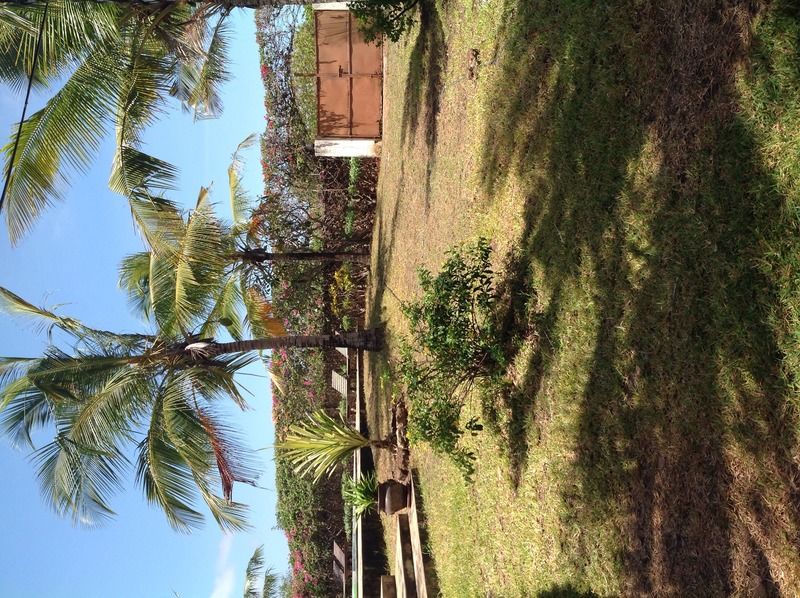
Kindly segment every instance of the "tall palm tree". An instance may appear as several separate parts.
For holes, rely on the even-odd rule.
[[[285,333],[279,321],[272,317],[272,307],[258,286],[252,284],[248,268],[269,261],[293,260],[316,261],[331,261],[360,260],[368,256],[354,252],[297,252],[279,253],[254,245],[258,241],[250,235],[248,215],[250,202],[241,183],[241,152],[255,142],[255,136],[250,136],[237,146],[228,170],[230,208],[233,216],[233,225],[227,226],[217,217],[209,200],[209,188],[201,188],[195,207],[188,215],[184,215],[175,204],[164,198],[151,196],[146,190],[136,189],[129,201],[149,248],[124,258],[120,271],[120,282],[137,310],[146,317],[154,317],[162,330],[186,333],[197,314],[210,307],[205,302],[212,302],[207,327],[199,330],[200,337],[212,334],[210,327],[222,323],[236,341],[242,338],[243,323],[238,316],[239,306],[243,305],[251,329],[258,337]],[[200,295],[202,303],[193,303],[189,298],[194,288],[209,288],[209,293]]]
[[[55,427],[55,438],[34,453],[45,495],[56,511],[87,523],[110,516],[109,497],[118,486],[129,445],[137,446],[137,477],[148,499],[162,508],[175,529],[190,529],[203,519],[192,503],[198,492],[221,526],[234,528],[243,526],[243,506],[230,501],[234,481],[251,481],[251,472],[236,441],[215,413],[214,405],[221,396],[229,396],[240,406],[246,405],[233,378],[236,371],[256,358],[251,352],[283,347],[349,347],[375,351],[383,343],[379,329],[336,335],[284,336],[279,322],[271,317],[269,301],[247,286],[236,269],[228,268],[227,239],[235,238],[236,223],[230,230],[221,225],[208,200],[208,189],[202,189],[197,204],[186,221],[169,201],[139,193],[130,199],[151,251],[126,259],[122,268],[125,287],[152,324],[154,334],[120,334],[91,328],[76,320],[33,305],[2,287],[0,295],[8,311],[33,318],[68,341],[67,349],[54,343],[42,357],[0,360],[0,410],[4,427],[16,444],[32,446],[32,429]],[[245,200],[238,178],[238,151],[229,172],[235,216],[241,210]],[[214,338],[225,327],[234,340],[225,343]],[[244,301],[248,317],[240,319],[237,307]],[[259,338],[243,340],[248,326]],[[222,498],[214,493],[215,484],[222,487]]]
[[[237,370],[256,359],[251,352],[282,347],[349,347],[369,350],[380,348],[380,333],[374,330],[340,335],[286,336],[227,342],[200,337],[196,331],[212,332],[221,324],[210,321],[214,316],[213,301],[205,301],[207,307],[186,332],[179,329],[177,317],[167,321],[174,324],[158,330],[153,334],[123,334],[91,328],[77,320],[34,305],[0,286],[0,298],[6,311],[35,319],[55,340],[40,358],[0,358],[0,410],[4,430],[15,445],[33,447],[33,431],[54,433],[53,439],[35,451],[34,460],[45,497],[58,514],[72,515],[74,521],[92,525],[113,515],[108,499],[119,488],[130,448],[136,448],[136,476],[148,500],[162,508],[173,528],[186,531],[203,521],[194,505],[198,492],[221,527],[237,529],[244,525],[244,506],[230,500],[234,481],[252,481],[252,471],[231,430],[221,421],[215,406],[220,398],[229,397],[243,408],[246,404],[233,377]],[[198,306],[202,301],[196,296],[209,291],[201,286],[190,289],[188,301]],[[222,498],[214,493],[214,487],[222,486]]]
[[[13,172],[3,206],[11,239],[17,242],[46,208],[61,196],[70,171],[86,170],[107,131],[113,127],[116,143],[109,186],[124,196],[146,183],[152,189],[171,188],[176,172],[173,166],[141,151],[141,132],[159,116],[168,97],[175,97],[199,118],[217,115],[221,108],[217,87],[227,79],[227,47],[229,2],[188,3],[184,2],[152,3],[76,2],[72,0],[48,0],[45,19],[45,2],[21,3],[0,3],[0,81],[17,88],[27,80],[33,66],[38,30],[42,27],[42,44],[34,81],[39,87],[49,89],[68,77],[42,109],[29,116],[21,125],[18,150],[11,165],[17,130],[2,151],[5,155],[4,173]]]

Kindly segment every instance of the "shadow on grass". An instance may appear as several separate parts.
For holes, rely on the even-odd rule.
[[[435,0],[421,0],[419,7],[419,29],[409,59],[409,68],[406,80],[402,121],[401,146],[405,145],[407,134],[416,130],[423,115],[425,139],[429,151],[435,146],[437,131],[436,123],[440,108],[440,102],[443,75],[447,65],[447,55],[441,18]]]
[[[413,137],[422,119],[427,150],[426,203],[430,195],[431,177],[434,159],[433,155],[438,133],[437,120],[439,115],[443,80],[447,65],[447,53],[442,22],[435,0],[421,0],[419,6],[419,27],[409,60],[409,67],[405,85],[401,138],[401,147],[404,147],[409,133]]]
[[[544,377],[558,352],[579,349],[554,336],[569,309],[591,338],[580,396],[555,396],[556,405],[579,401],[576,463],[582,482],[578,495],[564,496],[566,504],[582,504],[571,515],[589,529],[613,518],[621,529],[620,554],[627,594],[671,593],[684,596],[761,593],[788,591],[799,584],[800,476],[797,460],[795,371],[786,366],[799,358],[785,353],[796,331],[790,328],[800,251],[795,225],[787,221],[787,199],[773,173],[765,169],[752,127],[740,117],[735,79],[748,54],[752,85],[774,90],[774,67],[758,44],[750,45],[755,6],[752,2],[669,1],[650,5],[565,7],[561,1],[508,0],[506,38],[498,54],[499,74],[490,100],[495,114],[487,130],[482,161],[483,189],[489,197],[513,174],[528,196],[518,254],[501,287],[530,297],[529,281],[534,270],[549,294],[541,314],[530,302],[524,306],[538,331],[519,392],[499,399],[493,408],[507,412],[506,439],[513,477],[518,482],[528,457],[531,420]],[[797,69],[783,73],[794,92],[773,100],[786,102],[800,86]],[[785,22],[785,39],[797,40],[797,26]],[[583,287],[584,305],[576,306],[573,296]],[[575,568],[582,568],[586,560],[576,553]],[[523,316],[511,309],[513,323]],[[575,546],[578,554],[592,547]]]
[[[529,351],[525,368],[525,379],[518,385],[506,384],[489,388],[487,392],[496,393],[494,398],[488,397],[483,400],[483,415],[490,431],[500,435],[506,441],[501,445],[509,461],[509,478],[514,490],[518,488],[526,466],[531,428],[534,423],[532,416],[535,400],[545,373],[559,341],[554,329],[555,319],[560,306],[559,293],[554,293],[544,311],[539,311],[539,298],[530,275],[528,258],[516,250],[507,255],[503,270],[504,275],[497,286],[498,300],[494,315],[504,353],[509,362],[515,360],[523,343],[527,344]]]

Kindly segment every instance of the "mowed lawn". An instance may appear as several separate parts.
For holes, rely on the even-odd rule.
[[[419,27],[388,49],[385,121],[370,299],[372,321],[388,322],[390,349],[370,363],[373,386],[368,418],[373,429],[388,430],[391,387],[385,373],[398,336],[406,330],[397,302],[419,293],[415,270],[420,264],[436,270],[449,246],[484,235],[493,241],[500,289],[522,339],[507,374],[511,392],[469,405],[487,428],[468,441],[478,455],[475,483],[467,486],[447,459],[415,446],[413,460],[424,503],[429,548],[443,596],[567,596],[572,595],[759,596],[800,594],[800,462],[798,405],[800,376],[800,10],[796,2],[714,1],[443,0],[423,3]],[[469,77],[474,48],[479,51],[476,78]]]

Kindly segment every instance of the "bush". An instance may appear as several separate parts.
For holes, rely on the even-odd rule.
[[[400,349],[399,376],[406,388],[409,405],[409,438],[410,442],[427,441],[435,451],[449,455],[467,480],[472,479],[474,455],[459,444],[464,432],[476,433],[483,428],[475,417],[461,426],[461,412],[467,397],[475,384],[489,386],[495,383],[504,370],[505,360],[493,314],[496,298],[490,261],[491,249],[486,239],[480,238],[476,244],[451,249],[439,274],[434,277],[430,271],[420,268],[418,274],[423,293],[420,300],[403,304],[402,311],[408,319],[411,331],[411,340],[402,340]]]
[[[414,22],[412,9],[417,6],[420,0],[352,0],[349,5],[350,10],[354,13],[361,23],[361,30],[368,42],[378,40],[384,35],[395,42],[412,26]]]
[[[360,516],[367,512],[370,508],[375,508],[377,504],[377,500],[378,482],[374,472],[369,472],[361,477],[358,481],[354,481],[351,476],[343,477],[343,497],[347,512],[351,507],[356,516]]]

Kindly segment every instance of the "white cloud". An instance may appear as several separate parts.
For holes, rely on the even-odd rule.
[[[235,583],[235,572],[233,566],[229,561],[229,556],[232,548],[233,538],[233,534],[223,534],[220,542],[216,567],[216,575],[212,592],[210,598],[231,598],[233,594]]]

